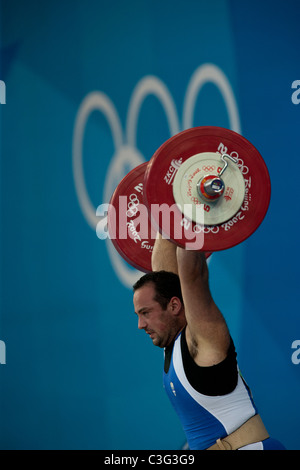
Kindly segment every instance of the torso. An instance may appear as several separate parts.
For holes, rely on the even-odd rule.
[[[232,341],[226,359],[213,367],[199,367],[191,356],[186,340],[185,328],[165,351],[164,384],[167,393],[181,421],[186,434],[190,450],[206,449],[218,439],[224,437],[235,430],[257,412],[256,408],[250,395],[250,391],[239,373],[234,346]]]

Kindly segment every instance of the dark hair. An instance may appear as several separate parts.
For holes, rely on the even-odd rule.
[[[157,301],[164,310],[166,309],[168,304],[172,297],[178,297],[183,305],[183,300],[182,295],[179,277],[178,275],[172,272],[162,271],[156,271],[145,274],[133,285],[133,290],[134,292],[145,285],[150,283],[154,284],[156,294],[153,300]]]

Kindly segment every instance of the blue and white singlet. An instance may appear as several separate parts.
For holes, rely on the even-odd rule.
[[[189,449],[194,450],[204,450],[216,443],[217,439],[226,437],[258,412],[252,397],[250,390],[239,372],[234,345],[232,340],[226,359],[221,363],[211,367],[198,367],[190,355],[186,341],[184,329],[178,336],[173,344],[165,349],[164,386],[171,402],[180,419],[187,438]],[[259,450],[274,449],[285,449],[277,440],[269,438],[264,441],[249,445],[242,448]]]

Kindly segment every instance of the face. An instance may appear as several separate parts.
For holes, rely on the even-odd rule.
[[[163,310],[159,303],[154,299],[155,295],[155,287],[151,284],[147,284],[135,291],[133,299],[135,311],[138,317],[138,328],[145,330],[152,340],[154,345],[163,348],[169,345],[176,336],[182,327],[182,319],[180,322],[180,317],[178,314],[181,308],[180,300],[175,297],[171,299],[165,311]]]

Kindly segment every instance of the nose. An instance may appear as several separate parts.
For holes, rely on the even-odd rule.
[[[139,316],[138,319],[138,328],[141,329],[145,329],[146,327],[146,323],[145,319],[141,316]]]

